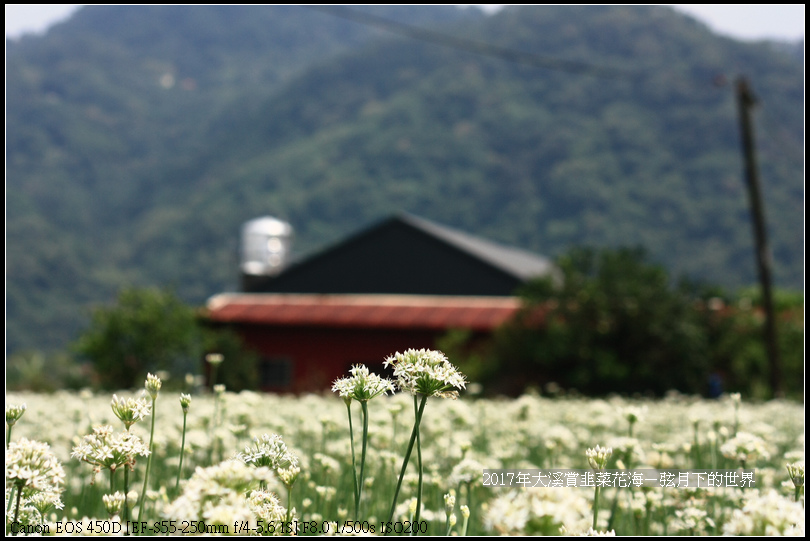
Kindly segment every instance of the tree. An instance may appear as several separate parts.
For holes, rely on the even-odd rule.
[[[496,339],[495,351],[500,363],[500,375],[519,374],[521,383],[543,384],[551,382],[591,394],[602,394],[612,392],[662,394],[671,389],[689,392],[703,392],[710,373],[710,351],[706,327],[702,322],[696,300],[684,287],[673,287],[666,272],[662,267],[648,263],[642,249],[595,250],[578,248],[559,258],[557,263],[563,274],[563,280],[543,279],[531,283],[521,292],[526,304],[515,322],[501,330]]]
[[[713,355],[713,365],[722,376],[724,388],[730,392],[740,392],[753,399],[760,400],[774,398],[769,378],[768,354],[763,338],[763,328],[765,321],[761,290],[758,286],[738,290],[731,308],[720,318],[716,317],[709,321],[710,333]],[[775,289],[774,295],[779,353],[783,363],[784,389],[786,397],[802,400],[804,396],[804,301],[802,292]]]
[[[258,371],[259,357],[255,352],[246,349],[240,336],[230,328],[211,327],[209,322],[198,320],[203,330],[205,352],[216,352],[223,356],[223,363],[217,373],[216,383],[224,384],[229,391],[253,390],[257,388],[259,379]]]
[[[203,337],[194,309],[184,304],[172,291],[153,288],[125,288],[119,292],[116,305],[109,307],[99,307],[93,312],[91,325],[80,337],[74,346],[74,350],[91,361],[94,366],[100,384],[107,389],[129,388],[138,385],[148,371],[166,370],[178,374],[198,371],[198,362],[202,355]]]

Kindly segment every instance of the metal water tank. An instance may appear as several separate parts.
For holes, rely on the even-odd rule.
[[[240,266],[243,274],[258,276],[271,276],[279,273],[287,261],[290,252],[293,230],[289,224],[270,216],[265,216],[248,221],[242,226],[241,249],[241,261]]]

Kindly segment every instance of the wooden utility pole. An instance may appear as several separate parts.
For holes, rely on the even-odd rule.
[[[778,349],[775,316],[772,297],[771,278],[771,258],[767,243],[765,220],[757,167],[753,130],[750,111],[757,101],[744,77],[739,77],[736,82],[736,91],[739,113],[744,161],[745,176],[752,216],[758,273],[761,287],[766,320],[765,325],[765,339],[770,371],[770,379],[771,389],[774,397],[783,396],[781,363]]]

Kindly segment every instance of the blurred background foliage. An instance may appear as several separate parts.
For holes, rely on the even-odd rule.
[[[77,354],[91,362],[99,385],[105,389],[130,388],[137,386],[145,377],[147,372],[167,371],[175,376],[197,372],[199,368],[196,363],[203,355],[202,331],[197,322],[194,309],[184,304],[174,293],[153,288],[140,289],[126,288],[119,293],[116,305],[109,307],[99,307],[94,310],[89,328],[81,334],[74,347]]]
[[[230,330],[211,327],[199,310],[186,304],[171,290],[154,288],[125,288],[120,291],[114,305],[96,307],[93,311],[90,324],[71,345],[70,352],[54,354],[49,358],[39,352],[22,352],[12,355],[7,362],[7,390],[51,391],[61,389],[100,388],[110,390],[141,388],[148,373],[160,374],[167,388],[187,390],[192,387],[209,384],[207,366],[204,360],[207,353],[219,353],[225,358],[217,373],[216,382],[225,384],[228,390],[236,392],[245,389],[253,389],[257,379],[257,356],[243,346],[240,338]]]
[[[556,260],[565,277],[560,281],[545,279],[530,283],[521,293],[525,306],[514,320],[500,329],[486,348],[468,349],[463,334],[454,334],[446,342],[448,353],[464,366],[469,365],[488,393],[518,394],[529,387],[590,395],[617,393],[661,396],[671,390],[706,396],[716,396],[721,392],[742,392],[747,398],[770,399],[767,356],[764,345],[764,315],[757,291],[749,288],[731,296],[715,286],[673,280],[663,266],[649,262],[643,248],[604,249],[574,248]],[[804,315],[803,294],[781,291],[777,295],[778,334],[786,395],[793,398],[804,399]]]

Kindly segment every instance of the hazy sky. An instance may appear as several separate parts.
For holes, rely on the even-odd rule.
[[[695,5],[673,5],[678,9],[692,14],[709,25],[716,32],[740,39],[750,39],[773,38],[795,40],[804,36],[805,4],[746,5],[697,4]],[[42,32],[51,24],[66,19],[79,5],[51,5],[5,4],[6,36],[13,38],[27,32]]]

